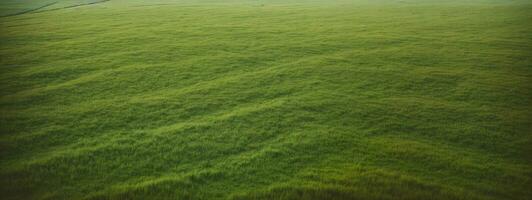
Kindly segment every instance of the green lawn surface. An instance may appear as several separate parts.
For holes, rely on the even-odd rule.
[[[160,0],[60,1],[39,9],[51,1],[28,0],[24,1],[5,0],[0,5],[0,96],[0,198],[5,199],[505,199],[530,199],[532,195],[532,24],[532,2],[524,0],[448,0],[331,0],[227,0],[182,1]]]

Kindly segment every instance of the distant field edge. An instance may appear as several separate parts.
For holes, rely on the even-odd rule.
[[[8,14],[0,16],[1,17],[8,17],[26,14],[29,13],[38,13],[50,11],[54,11],[64,9],[72,8],[77,7],[90,5],[102,3],[110,1],[111,0],[102,0],[98,1],[79,4],[72,5],[56,8],[49,9],[43,10],[45,8],[53,5],[59,2],[57,1],[50,3],[34,8],[26,10],[25,10],[15,13]]]
[[[14,13],[8,14],[7,14],[0,16],[1,17],[8,17],[13,16],[20,15],[36,11],[44,8],[47,7],[51,6],[57,3],[57,1],[55,2],[49,3],[38,7],[29,9]]]

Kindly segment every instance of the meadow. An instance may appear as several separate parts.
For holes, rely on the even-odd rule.
[[[5,0],[0,3],[0,198],[5,199],[383,199],[530,199],[532,195],[532,21],[532,2],[525,0],[286,0],[108,0]]]

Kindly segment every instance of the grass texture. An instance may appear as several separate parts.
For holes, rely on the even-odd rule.
[[[64,0],[40,11],[0,17],[0,196],[4,199],[525,199],[532,197],[532,3],[528,1],[494,0],[445,1],[427,0],[390,0],[282,1],[278,0],[180,1],[112,0],[95,4]],[[2,14],[19,12],[41,6],[46,1],[2,1]]]

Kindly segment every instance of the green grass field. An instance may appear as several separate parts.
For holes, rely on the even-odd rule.
[[[112,0],[108,1],[88,0],[5,0],[0,3],[0,154],[0,199],[505,199],[532,199],[532,1],[524,0],[307,0],[155,0]]]

